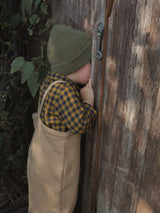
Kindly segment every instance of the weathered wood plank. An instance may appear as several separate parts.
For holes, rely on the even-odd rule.
[[[88,132],[86,143],[86,148],[85,153],[86,153],[85,157],[85,161],[84,180],[83,187],[82,206],[82,211],[80,212],[87,213],[93,212],[92,211],[93,192],[94,186],[95,166],[95,160],[97,135],[98,118],[97,120],[95,124],[92,129]],[[97,36],[96,32],[93,32],[93,49],[92,54],[93,52],[92,59],[92,81],[94,86],[95,100],[95,107],[98,111],[99,107],[99,96],[100,92],[101,76],[101,69],[102,65],[100,60],[95,59],[94,55],[96,52]],[[101,21],[104,23],[104,18],[105,4],[104,0],[100,0],[102,1],[95,1],[94,10],[94,20],[93,24],[94,28],[96,27],[98,22]],[[98,115],[97,113],[97,119]]]
[[[145,67],[145,76],[144,80],[142,84],[142,88],[144,92],[147,104],[149,102],[150,106],[147,111],[147,116],[149,115],[151,118],[147,128],[144,130],[147,138],[147,144],[143,174],[142,178],[142,182],[140,186],[138,204],[136,213],[144,212],[149,213],[160,213],[160,163],[159,159],[160,153],[160,47],[160,1],[153,0],[147,2],[144,9],[146,12],[145,16],[147,21],[144,26],[143,32],[147,32],[148,36],[145,43],[145,56],[146,60]]]
[[[92,33],[94,13],[94,2],[89,0],[64,0],[66,1],[58,0],[52,0],[51,3],[51,11],[52,17],[58,25],[59,24],[64,24],[70,26],[74,28],[79,29],[91,34]]]
[[[135,180],[139,186],[140,181],[137,177],[142,175],[141,165],[137,174],[136,169],[136,164],[140,162],[138,158],[134,160],[133,165],[131,160],[137,152],[135,152],[135,136],[134,131],[135,131],[139,108],[138,104],[140,100],[139,89],[134,82],[132,78],[132,71],[131,66],[135,65],[131,63],[132,53],[132,42],[134,38],[135,19],[135,15],[137,4],[136,2],[133,3],[125,1],[121,1],[116,4],[110,29],[113,29],[111,35],[111,47],[109,51],[108,58],[107,92],[106,103],[105,102],[106,108],[104,115],[105,124],[104,128],[108,131],[104,131],[103,139],[104,144],[103,146],[102,163],[106,169],[102,171],[102,178],[104,173],[107,180],[103,179],[102,192],[106,197],[106,205],[109,212],[134,212],[134,203],[138,189],[134,183]],[[142,163],[142,170],[143,168],[143,161]]]
[[[74,0],[76,1],[70,0],[63,1],[61,0],[52,0],[51,3],[51,11],[52,17],[58,25],[59,24],[64,24],[70,26],[72,26],[74,28],[78,28],[79,26],[79,12],[78,14],[79,8],[79,0]]]
[[[146,212],[146,205],[150,206],[148,212],[154,212],[158,213],[158,205],[160,198],[155,201],[155,208],[151,207],[153,204],[150,197],[150,202],[148,203],[150,195],[148,191],[152,192],[155,197],[159,197],[159,168],[154,161],[153,166],[157,168],[153,172],[155,181],[155,188],[148,189],[147,180],[149,184],[149,179],[147,174],[144,180],[143,173],[146,167],[151,167],[150,159],[146,154],[152,148],[148,145],[154,143],[150,156],[155,156],[155,151],[158,147],[158,142],[155,137],[152,141],[148,136],[151,129],[151,123],[159,123],[159,119],[153,117],[154,113],[159,118],[160,112],[154,112],[158,98],[156,85],[160,83],[158,69],[160,69],[155,67],[159,64],[159,49],[152,44],[159,45],[159,32],[156,31],[160,26],[156,26],[153,33],[153,23],[155,23],[155,10],[154,5],[159,8],[159,3],[143,1],[132,2],[124,1],[118,1],[114,10],[113,19],[110,25],[110,49],[108,50],[107,85],[105,94],[104,119],[104,130],[103,139],[100,177],[98,201],[98,212],[109,212],[116,213],[120,212],[131,213],[136,211],[138,202],[138,212]],[[146,195],[139,199],[139,192],[143,184],[143,190],[140,194]],[[160,132],[160,125],[156,126],[157,132]],[[145,211],[142,207],[145,203]],[[153,178],[150,177],[150,183]],[[159,13],[156,13],[157,18]],[[159,108],[159,102],[157,108]]]

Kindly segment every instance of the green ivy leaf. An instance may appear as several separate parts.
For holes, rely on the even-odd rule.
[[[11,17],[10,22],[11,29],[14,29],[19,25],[20,21],[20,15],[21,14],[17,13],[15,14]]]
[[[34,35],[33,34],[33,29],[29,27],[27,28],[29,29],[27,29],[30,36]]]
[[[35,8],[36,10],[38,6],[41,1],[42,0],[36,0],[35,3]]]
[[[43,2],[41,4],[41,11],[46,15],[48,15],[47,8],[48,10],[48,5]]]
[[[26,10],[29,15],[31,15],[31,12],[33,0],[22,0],[23,6],[25,10]]]
[[[35,97],[36,94],[40,85],[39,77],[39,73],[37,72],[33,72],[29,79],[27,80],[27,84],[33,98],[34,97]]]
[[[11,73],[14,73],[20,70],[21,70],[22,66],[24,65],[25,61],[23,57],[18,57],[14,59],[11,65]]]
[[[33,14],[29,20],[30,24],[34,25],[32,24],[38,24],[40,20],[41,19],[37,16],[39,15]]]
[[[22,76],[21,81],[22,85],[26,80],[28,80],[34,70],[34,66],[33,62],[29,61],[25,62],[25,63],[22,69]]]

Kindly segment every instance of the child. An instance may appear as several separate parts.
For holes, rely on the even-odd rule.
[[[51,70],[47,75],[40,88],[40,94],[38,112],[34,116],[34,120],[35,130],[29,150],[28,156],[27,173],[29,189],[29,213],[73,213],[77,197],[78,182],[79,174],[80,152],[80,144],[81,134],[87,131],[94,121],[95,120],[96,112],[93,107],[94,101],[94,95],[91,83],[90,75],[91,69],[90,61],[91,55],[91,37],[85,33],[62,25],[54,25],[50,33],[47,50],[48,60],[51,66]],[[79,85],[86,85],[81,89],[79,89]]]

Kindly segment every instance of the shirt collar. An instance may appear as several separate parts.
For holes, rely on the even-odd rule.
[[[49,71],[47,75],[47,78],[53,81],[61,80],[66,81],[73,85],[74,87],[75,85],[78,90],[81,88],[79,84],[77,84],[70,79],[68,77],[58,73],[53,73]]]

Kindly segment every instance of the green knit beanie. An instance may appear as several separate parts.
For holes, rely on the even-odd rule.
[[[49,37],[47,52],[48,60],[51,66],[51,70],[53,73],[57,73],[65,75],[75,72],[88,62],[91,58],[92,38],[87,34],[81,31],[73,29],[69,27],[62,25],[56,25],[52,27]]]

